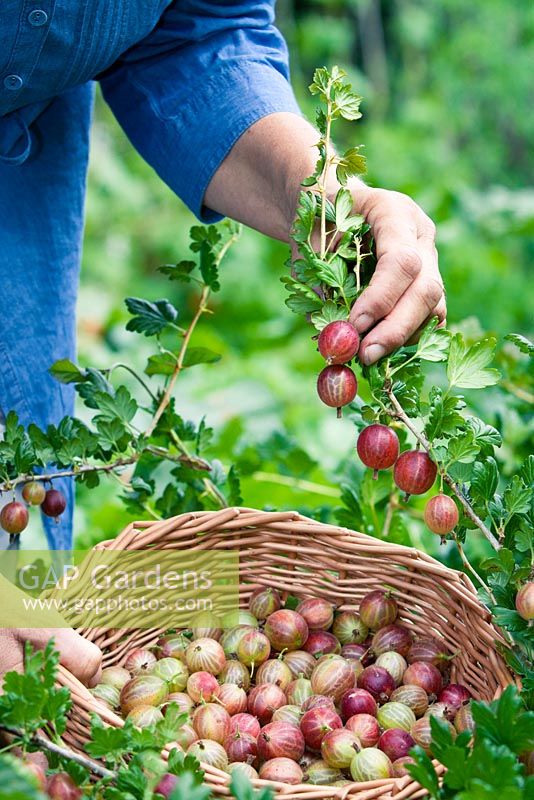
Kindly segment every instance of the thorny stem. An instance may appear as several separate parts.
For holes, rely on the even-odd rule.
[[[461,504],[467,517],[476,525],[495,550],[500,550],[502,545],[476,513],[455,482],[446,471],[442,476],[444,481],[449,487]],[[414,436],[418,442],[429,454],[433,451],[430,443],[413,425],[395,396],[391,388],[386,385],[385,390],[393,406],[393,415],[402,421]]]
[[[136,464],[143,453],[136,453],[126,458],[122,457],[108,464],[100,465],[84,465],[49,473],[38,474],[30,473],[20,475],[11,481],[6,481],[0,484],[0,492],[11,490],[23,483],[31,481],[50,482],[57,479],[68,477],[77,477],[84,474],[98,472],[113,472],[119,468]],[[173,462],[184,463],[192,468],[202,470],[209,470],[210,466],[204,459],[184,453],[183,455],[174,455],[163,448],[149,446],[144,449],[163,459]]]
[[[327,103],[326,124],[324,142],[324,162],[322,172],[318,184],[321,197],[320,245],[320,255],[321,259],[325,259],[326,251],[326,184],[330,160],[331,116],[331,100],[330,96],[331,88],[331,82],[329,82],[327,92]]]
[[[198,306],[196,311],[186,331],[172,375],[158,407],[144,435],[148,438],[152,434],[160,419],[170,402],[176,381],[180,372],[183,368],[187,348],[194,330],[202,314],[207,310],[206,307],[210,292],[209,286],[205,286],[202,290]]]
[[[31,742],[42,749],[63,757],[75,762],[101,777],[108,778],[115,778],[117,774],[106,768],[99,763],[90,758],[75,752],[65,747],[52,742],[37,732],[31,738]],[[23,737],[23,732],[10,726],[0,724],[0,729],[17,737]],[[17,746],[18,742],[14,741],[11,747]]]
[[[473,576],[476,580],[486,591],[494,604],[497,604],[496,598],[490,588],[470,563],[466,555],[461,542],[455,534],[452,534],[461,559],[465,567]]]
[[[148,437],[152,434],[165,410],[169,404],[175,384],[179,374],[183,368],[186,353],[191,337],[198,322],[202,314],[209,311],[207,304],[211,290],[208,285],[204,285],[201,294],[197,309],[183,336],[183,340],[174,369],[166,390],[144,436]],[[221,262],[230,246],[237,239],[237,234],[234,233],[221,248],[216,260],[217,266]]]

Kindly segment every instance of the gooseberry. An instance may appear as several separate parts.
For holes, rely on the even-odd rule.
[[[313,708],[322,706],[332,708],[330,709],[335,710],[335,705],[334,701],[331,697],[327,697],[323,695],[319,695],[313,694],[305,700],[301,707],[303,713]]]
[[[439,535],[443,536],[451,532],[457,524],[459,519],[459,513],[456,504],[452,498],[446,495],[440,493],[430,499],[426,505],[424,513],[424,519],[426,524],[430,531]]]
[[[243,762],[251,764],[256,760],[258,752],[257,741],[255,736],[245,732],[237,731],[230,734],[224,743],[224,747],[229,759],[233,762]]]
[[[324,737],[330,730],[338,729],[343,727],[342,721],[338,714],[330,708],[325,706],[319,706],[305,712],[301,720],[300,727],[307,747],[314,752],[320,752],[321,744]]]
[[[49,489],[46,493],[43,501],[41,504],[41,511],[47,516],[57,518],[66,510],[67,500],[61,491],[54,489]]]
[[[370,781],[388,778],[391,776],[391,762],[388,756],[383,752],[377,748],[369,747],[362,750],[354,756],[350,766],[350,771],[352,776],[355,781]]]
[[[282,660],[278,658],[265,661],[259,668],[256,674],[256,680],[257,684],[270,683],[278,685],[284,692],[293,679],[292,672],[286,663]]]
[[[147,671],[156,663],[157,659],[153,652],[144,648],[137,648],[131,651],[130,651],[124,663],[124,668],[134,676]]]
[[[259,735],[261,728],[259,721],[255,716],[247,713],[239,713],[231,717],[230,732],[232,734],[238,732],[247,733],[255,738]]]
[[[417,685],[424,689],[428,695],[436,695],[441,691],[443,682],[441,673],[433,664],[426,662],[413,662],[406,670],[403,677],[403,683],[408,684]]]
[[[281,608],[282,602],[279,592],[275,589],[268,587],[260,587],[253,592],[249,600],[249,610],[256,619],[260,620],[264,620],[273,613]]]
[[[456,712],[461,706],[470,701],[471,697],[470,691],[464,686],[460,684],[448,684],[438,695],[438,702],[443,703],[452,711]]]
[[[90,689],[91,694],[96,698],[103,701],[109,708],[113,709],[118,707],[120,702],[120,691],[117,687],[101,683]]]
[[[288,703],[300,706],[310,697],[314,694],[310,680],[300,677],[291,682],[287,687],[285,691]]]
[[[372,665],[365,668],[358,678],[357,683],[358,687],[364,689],[368,692],[379,702],[386,702],[395,688],[395,682],[393,678],[384,668]]]
[[[415,714],[412,709],[402,703],[393,701],[389,701],[379,708],[377,714],[377,719],[380,726],[383,730],[394,729],[402,729],[409,732],[416,720]]]
[[[391,771],[392,777],[399,778],[404,777],[410,775],[410,771],[406,768],[411,764],[417,764],[414,758],[410,756],[404,756],[397,759],[392,763],[392,769]]]
[[[331,767],[338,769],[347,769],[349,768],[355,753],[361,749],[360,743],[356,735],[349,730],[345,729],[336,729],[327,733],[323,739],[321,745],[321,755],[325,762]]]
[[[398,606],[396,600],[392,597],[391,593],[380,590],[374,590],[363,597],[360,603],[359,610],[360,618],[363,624],[370,630],[374,631],[394,623],[398,615]]]
[[[231,775],[235,772],[241,773],[249,780],[254,780],[259,778],[259,774],[251,765],[244,762],[231,762],[227,768],[227,772]]]
[[[163,714],[159,709],[149,705],[141,705],[134,708],[127,714],[127,719],[131,720],[136,727],[140,728],[144,728],[152,726],[163,719]]]
[[[342,645],[350,643],[362,643],[367,638],[368,630],[357,613],[350,611],[344,611],[336,614],[332,628],[332,632]]]
[[[302,757],[305,747],[305,742],[303,734],[299,728],[288,722],[275,721],[264,726],[259,735],[257,740],[258,748],[258,755],[260,759],[266,761],[271,759],[280,757],[289,758],[297,761]]]
[[[18,535],[26,528],[29,520],[28,508],[22,503],[16,501],[12,501],[3,507],[0,512],[0,525],[6,532],[12,535]]]
[[[339,654],[341,650],[341,646],[339,641],[332,633],[321,630],[315,630],[310,632],[309,636],[303,646],[303,649],[315,657],[324,654],[335,653]]]
[[[165,702],[165,707],[168,707],[169,705],[174,703],[178,708],[180,712],[189,714],[193,708],[194,704],[192,699],[184,692],[171,692],[168,696]]]
[[[419,450],[406,451],[400,455],[395,464],[393,476],[395,484],[406,494],[406,500],[411,494],[418,495],[423,494],[431,488],[435,480],[437,472],[437,466],[430,458],[427,453]]]
[[[351,664],[341,657],[335,657],[317,664],[311,676],[311,688],[313,693],[330,697],[337,703],[345,692],[354,687],[354,673]]]
[[[178,633],[162,637],[157,641],[156,648],[161,658],[171,657],[185,662],[185,653],[190,643],[190,639],[182,633]]]
[[[342,777],[342,773],[337,769],[330,766],[322,759],[314,759],[306,768],[304,777],[306,782],[315,785],[329,786],[332,785]]]
[[[128,670],[119,666],[113,666],[102,669],[100,684],[105,684],[114,687],[120,691],[125,684],[130,680],[132,676]]]
[[[22,496],[26,503],[30,505],[41,505],[44,500],[46,495],[46,491],[42,483],[38,481],[30,481],[24,485],[22,492]]]
[[[355,734],[363,747],[374,747],[378,742],[380,735],[380,729],[376,718],[369,714],[365,713],[361,713],[349,718],[345,724],[345,728]]]
[[[348,366],[332,365],[324,368],[318,376],[317,385],[317,391],[322,402],[329,406],[337,409],[337,415],[339,419],[342,415],[342,407],[352,402],[356,396],[357,392],[357,381],[354,372]]]
[[[265,634],[258,630],[254,629],[245,634],[239,642],[237,649],[237,654],[239,661],[251,668],[253,672],[255,666],[263,664],[269,657],[271,650],[271,643]]]
[[[167,686],[164,680],[154,675],[148,674],[136,676],[126,683],[123,687],[120,694],[120,703],[121,709],[124,714],[128,714],[132,709],[142,705],[149,705],[156,706],[161,704],[166,699],[168,692]]]
[[[363,429],[358,437],[357,444],[357,451],[360,458],[364,465],[373,469],[373,479],[377,479],[379,470],[388,469],[394,465],[399,455],[399,441],[395,432],[387,426],[380,424],[372,424]]]
[[[250,675],[244,664],[234,659],[230,659],[226,663],[218,678],[221,683],[230,684],[234,684],[248,692],[250,685]]]
[[[390,624],[379,629],[374,635],[372,641],[372,649],[376,657],[387,652],[394,651],[402,656],[406,656],[413,642],[412,633],[404,626],[397,624]]]
[[[149,668],[149,674],[152,674],[164,680],[167,684],[169,691],[180,692],[186,687],[189,674],[188,670],[184,663],[177,659],[170,657],[159,659],[153,666]]]
[[[409,732],[403,729],[390,728],[386,730],[380,737],[377,747],[385,753],[393,763],[400,758],[407,756],[411,749],[415,746],[415,742]]]
[[[468,703],[460,707],[456,713],[454,719],[454,726],[457,732],[460,733],[467,730],[471,732],[475,731],[475,723],[470,703]]]
[[[336,320],[327,324],[321,331],[318,338],[318,348],[320,353],[324,357],[328,364],[343,364],[353,359],[357,353],[359,348],[360,338],[358,332],[350,322],[345,320]]]
[[[266,761],[261,767],[259,773],[259,778],[263,780],[279,782],[291,785],[296,785],[302,783],[303,777],[303,772],[299,765],[294,761],[288,758],[281,757]]]
[[[203,702],[209,702],[218,697],[220,690],[220,686],[216,678],[210,672],[198,671],[189,676],[187,683],[187,693],[195,703]]]
[[[274,722],[286,722],[298,727],[300,726],[300,721],[303,715],[304,711],[299,705],[288,704],[279,708],[273,713],[272,720]]]
[[[305,642],[308,637],[308,627],[304,618],[296,612],[289,609],[282,609],[275,612],[268,617],[265,625],[264,632],[274,649],[278,651],[287,650],[298,650]]]
[[[48,776],[46,783],[46,792],[50,800],[79,800],[83,795],[82,791],[74,782],[70,775],[64,772],[58,772]]]
[[[442,672],[446,669],[451,657],[447,651],[444,644],[431,637],[423,637],[414,641],[409,650],[406,657],[409,664],[416,662],[425,662],[433,664]]]
[[[379,655],[375,662],[376,666],[382,667],[387,670],[394,679],[396,686],[400,685],[402,681],[403,675],[408,666],[406,660],[398,653],[394,651],[390,651]]]
[[[534,620],[534,582],[531,581],[524,584],[517,593],[515,603],[518,614],[525,620],[530,622],[530,621]]]
[[[239,713],[243,713],[246,711],[248,702],[246,691],[242,688],[234,684],[221,684],[217,699],[231,716]]]
[[[334,608],[332,604],[323,598],[309,598],[300,602],[296,610],[305,620],[310,631],[322,630],[327,631],[332,625],[334,613]]]
[[[340,702],[340,713],[344,721],[357,714],[369,714],[376,717],[378,707],[375,698],[369,692],[364,689],[358,688],[354,688],[345,692],[342,696]]]
[[[228,757],[224,748],[220,743],[207,739],[202,739],[191,744],[187,750],[187,754],[192,755],[200,762],[211,766],[225,772],[228,762]]]
[[[185,658],[187,666],[191,672],[207,672],[217,676],[223,669],[226,663],[226,657],[223,648],[220,643],[212,639],[206,638],[200,638],[190,643],[187,649]]]
[[[289,703],[284,692],[279,687],[274,684],[264,684],[254,687],[250,692],[248,698],[248,712],[257,717],[261,725],[264,725],[271,721],[272,716],[275,710]]]
[[[311,654],[301,650],[296,650],[285,653],[283,657],[283,661],[289,668],[292,674],[294,679],[300,675],[307,678],[310,677],[316,665],[316,660]]]
[[[402,703],[412,709],[416,717],[423,716],[428,707],[429,703],[428,695],[424,689],[419,686],[411,684],[402,685],[395,689],[391,696],[392,701]]]

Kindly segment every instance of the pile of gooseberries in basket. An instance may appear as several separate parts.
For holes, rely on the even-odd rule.
[[[101,683],[92,690],[95,697],[141,728],[158,722],[172,703],[188,716],[180,730],[176,745],[199,760],[229,773],[240,770],[250,777],[292,784],[334,785],[404,776],[413,760],[408,753],[416,743],[428,751],[431,737],[430,716],[436,715],[457,732],[473,728],[469,690],[463,685],[449,683],[451,657],[440,638],[416,638],[410,629],[398,621],[398,604],[390,591],[373,590],[361,600],[358,611],[338,610],[324,598],[303,598],[294,609],[282,606],[282,598],[274,588],[259,588],[250,596],[249,609],[229,613],[215,628],[211,618],[192,628],[163,636],[153,649],[132,649],[122,665],[105,668]],[[164,797],[172,788],[174,776],[165,776],[158,790]]]

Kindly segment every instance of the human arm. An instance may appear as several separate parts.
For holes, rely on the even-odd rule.
[[[412,199],[401,193],[368,187],[361,181],[354,179],[349,182],[356,212],[363,214],[371,226],[376,242],[378,261],[376,270],[369,286],[353,306],[350,319],[363,337],[359,357],[366,363],[372,363],[411,338],[429,316],[437,316],[442,323],[446,314],[446,305],[435,245],[435,228],[432,222]],[[207,189],[204,202],[209,208],[238,220],[270,236],[287,242],[294,217],[301,181],[314,171],[317,154],[318,132],[301,117],[292,113],[274,113],[258,121],[247,130],[234,146],[215,174]],[[329,181],[328,193],[334,195],[339,187],[332,169]]]

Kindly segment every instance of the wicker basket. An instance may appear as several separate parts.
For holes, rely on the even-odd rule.
[[[187,513],[162,522],[142,522],[131,524],[115,539],[99,544],[96,549],[123,550],[160,549],[193,550],[238,549],[240,562],[240,601],[245,607],[254,588],[263,585],[277,587],[282,593],[300,596],[322,596],[342,609],[357,609],[361,597],[369,591],[386,585],[394,588],[403,622],[419,635],[440,634],[451,653],[459,651],[452,663],[452,681],[466,684],[478,699],[492,700],[513,680],[494,644],[503,638],[491,623],[489,614],[478,601],[472,584],[466,575],[449,569],[425,554],[413,549],[385,542],[338,527],[322,524],[293,512],[268,513],[244,508],[231,508],[216,512]],[[277,797],[293,800],[318,800],[322,798],[350,798],[356,800],[417,798],[425,795],[425,791],[409,777],[332,787],[276,784]],[[74,749],[81,750],[88,738],[90,713],[96,712],[110,725],[119,726],[123,724],[119,717],[105,708],[69,673],[62,669],[61,681],[71,689],[74,703],[65,740]],[[103,649],[105,666],[122,664],[128,650],[135,646],[152,646],[161,634],[162,630],[106,631],[84,628],[80,633]],[[206,781],[216,795],[228,795],[229,775],[205,765]]]

